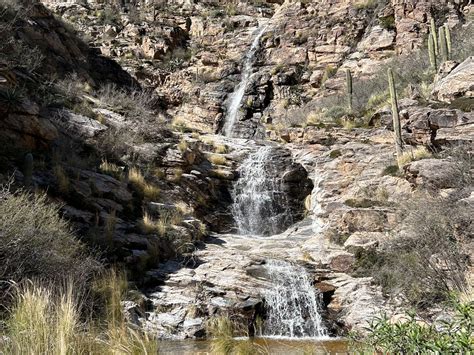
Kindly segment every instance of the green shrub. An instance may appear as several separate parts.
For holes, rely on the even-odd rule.
[[[383,169],[382,176],[388,175],[393,176],[398,176],[399,174],[399,169],[398,165],[390,165]]]
[[[56,281],[66,279],[74,280],[82,284],[91,278],[100,268],[99,264],[91,257],[86,248],[74,235],[71,228],[67,222],[59,217],[59,207],[48,202],[46,196],[41,194],[35,195],[20,191],[14,194],[5,187],[1,187],[0,192],[0,279],[18,281],[34,278],[44,280]]]
[[[335,149],[330,152],[329,157],[332,159],[334,159],[342,155],[342,153],[339,149]]]
[[[373,320],[368,327],[368,336],[361,339],[370,352],[396,354],[423,354],[427,353],[442,354],[468,354],[474,352],[474,339],[472,335],[474,331],[474,302],[469,302],[463,303],[455,302],[455,315],[449,320],[437,325],[433,324],[429,325],[422,321],[413,314],[407,316],[404,322],[393,323],[384,315]]]

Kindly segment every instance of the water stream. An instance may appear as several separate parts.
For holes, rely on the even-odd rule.
[[[316,290],[311,281],[308,273],[303,267],[287,262],[279,260],[268,260],[266,266],[272,286],[268,289],[264,295],[267,308],[267,320],[264,326],[264,336],[299,338],[305,337],[314,338],[324,338],[328,337],[328,333],[323,323],[320,304],[321,304],[320,295]]]
[[[240,177],[234,185],[233,194],[232,214],[236,223],[239,234],[256,236],[265,235],[272,235],[279,232],[290,223],[290,214],[285,212],[284,208],[286,203],[286,199],[276,172],[271,160],[272,151],[272,147],[268,146],[264,146],[248,156],[243,162],[239,169]]]
[[[241,77],[239,83],[232,94],[230,95],[227,108],[227,112],[223,129],[223,134],[229,137],[233,136],[234,127],[238,116],[240,106],[252,72],[255,56],[258,50],[260,39],[264,32],[265,32],[266,26],[260,26],[257,30],[253,41],[250,48],[246,54],[244,59]]]

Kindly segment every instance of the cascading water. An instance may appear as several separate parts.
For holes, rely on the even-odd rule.
[[[263,335],[267,336],[282,337],[308,337],[317,338],[328,337],[328,333],[323,323],[320,313],[320,296],[315,289],[311,282],[307,272],[303,267],[279,260],[268,260],[266,266],[266,268],[272,287],[266,291],[264,295],[267,308],[267,319],[264,325],[264,330]]]
[[[269,235],[278,233],[283,228],[289,224],[290,215],[284,211],[285,203],[285,195],[281,190],[281,186],[278,178],[277,172],[273,171],[274,167],[271,161],[272,148],[268,146],[263,146],[254,153],[249,155],[243,162],[240,168],[240,177],[234,185],[233,194],[233,198],[232,213],[237,225],[239,234],[248,235]]]
[[[266,27],[264,26],[258,29],[253,40],[252,44],[245,57],[240,80],[234,91],[230,96],[227,108],[227,112],[223,129],[224,136],[232,137],[235,124],[237,120],[238,112],[248,84],[252,70],[254,59],[259,46],[259,42],[261,37],[265,31]]]

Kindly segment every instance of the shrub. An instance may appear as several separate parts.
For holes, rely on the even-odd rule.
[[[370,352],[380,353],[403,354],[434,353],[467,354],[474,351],[474,342],[472,336],[474,329],[474,302],[461,303],[455,302],[455,314],[450,320],[446,321],[442,324],[433,324],[429,325],[422,321],[413,314],[407,315],[405,322],[393,323],[384,315],[373,320],[368,327],[368,336],[362,339],[365,347],[370,349]]]
[[[433,197],[423,194],[415,197],[401,206],[399,220],[403,221],[398,236],[387,242],[375,258],[372,258],[373,264],[367,264],[357,271],[359,275],[371,275],[384,289],[386,293],[402,294],[406,300],[421,308],[446,300],[452,290],[462,292],[466,284],[465,275],[468,259],[463,250],[462,244],[468,236],[473,234],[471,217],[472,210],[450,198]]]
[[[0,189],[0,279],[18,281],[31,278],[56,281],[66,279],[71,279],[81,284],[87,282],[100,268],[99,263],[93,259],[83,244],[75,238],[68,223],[59,217],[59,207],[48,202],[46,196],[41,194],[35,195],[20,191],[14,194],[9,191],[5,186]]]
[[[382,176],[388,175],[393,176],[399,176],[399,169],[398,165],[390,165],[383,169]]]
[[[119,88],[115,85],[111,84],[102,87],[97,93],[98,98],[100,102],[100,106],[122,114],[128,118],[139,120],[141,122],[153,118],[153,111],[157,103],[156,98],[147,91],[139,90],[133,90],[130,92]]]

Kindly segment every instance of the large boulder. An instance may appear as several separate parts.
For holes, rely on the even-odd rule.
[[[462,180],[463,175],[463,171],[457,163],[444,159],[422,159],[424,160],[415,161],[406,166],[405,169],[407,175],[407,179],[416,185],[419,185],[430,188],[444,189],[457,187]]]
[[[437,81],[434,86],[432,93],[434,97],[441,101],[449,103],[453,103],[460,100],[464,101],[468,100],[473,106],[474,102],[474,56],[471,56],[452,70],[447,76]]]

